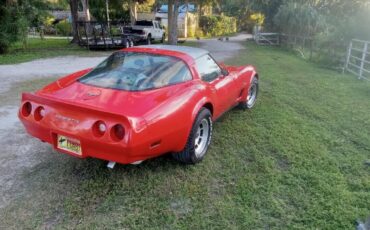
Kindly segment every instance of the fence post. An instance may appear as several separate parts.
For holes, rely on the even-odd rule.
[[[366,60],[366,57],[368,49],[368,43],[366,42],[365,41],[364,46],[363,53],[361,61],[360,74],[360,75],[359,79],[363,78],[363,74],[364,64]]]
[[[90,50],[89,43],[89,39],[88,32],[86,26],[87,28],[87,23],[86,22],[87,21],[83,22],[85,34],[86,36],[87,45],[87,49]]]
[[[353,43],[352,43],[353,41],[351,40],[349,45],[347,55],[345,67],[343,70],[343,74],[349,67],[349,63],[351,55],[351,54]]]

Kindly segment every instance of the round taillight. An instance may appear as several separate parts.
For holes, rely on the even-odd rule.
[[[34,115],[36,121],[39,121],[44,118],[45,114],[45,110],[44,107],[40,106],[36,108]]]
[[[92,128],[93,132],[95,136],[99,137],[103,136],[107,129],[106,124],[102,121],[99,121],[95,122]]]
[[[27,117],[31,114],[32,110],[32,106],[30,102],[27,102],[23,104],[21,112],[24,117]]]
[[[115,141],[119,141],[123,140],[125,133],[124,127],[122,126],[123,125],[118,124],[114,125],[111,129],[111,138]]]

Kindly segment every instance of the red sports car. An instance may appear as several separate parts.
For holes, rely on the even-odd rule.
[[[34,93],[23,93],[19,116],[28,133],[44,142],[50,143],[57,150],[81,158],[91,157],[107,160],[112,164],[116,162],[124,164],[136,164],[148,159],[170,152],[175,159],[185,163],[197,163],[204,158],[211,140],[212,132],[212,123],[224,113],[238,104],[242,109],[251,109],[255,104],[258,92],[258,76],[253,66],[245,66],[237,67],[218,64],[206,50],[197,48],[163,45],[151,45],[128,48],[115,52],[95,68],[83,70],[64,77],[48,85]]]

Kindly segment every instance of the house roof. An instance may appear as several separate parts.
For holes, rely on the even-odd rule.
[[[139,48],[143,48],[158,49],[172,51],[180,52],[188,55],[194,59],[196,59],[200,57],[209,53],[207,50],[199,48],[190,47],[184,46],[166,45],[144,45],[142,46],[138,46]]]

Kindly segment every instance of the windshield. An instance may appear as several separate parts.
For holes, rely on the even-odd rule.
[[[119,51],[114,53],[90,72],[78,80],[79,82],[104,88],[108,88],[132,91],[140,91],[158,88],[187,81],[192,79],[191,73],[185,63],[181,60],[175,57],[144,53]]]

